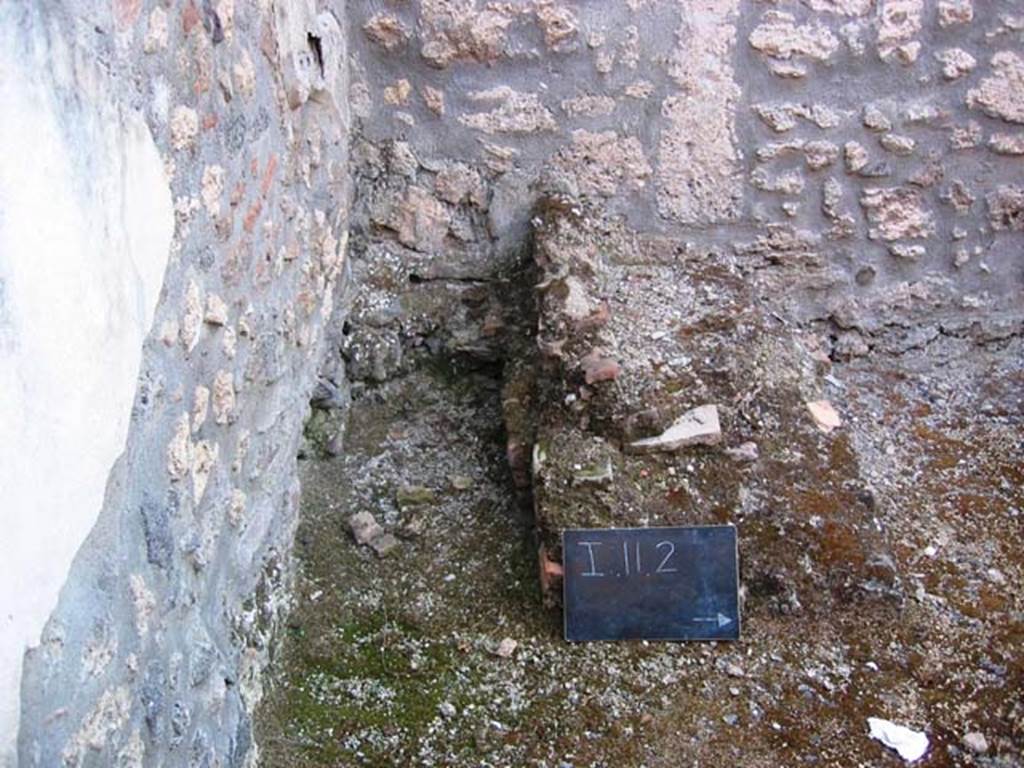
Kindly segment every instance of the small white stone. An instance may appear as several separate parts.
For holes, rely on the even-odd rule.
[[[195,444],[193,452],[193,462],[191,471],[193,484],[193,494],[195,503],[199,504],[205,493],[212,470],[217,461],[219,453],[219,445],[204,440]]]
[[[181,340],[187,351],[191,352],[199,341],[202,312],[202,302],[200,288],[195,282],[190,280],[185,295],[185,309],[179,331]]]
[[[167,470],[172,480],[181,480],[187,475],[192,463],[192,457],[193,447],[190,436],[190,419],[188,414],[182,413],[177,422],[174,434],[167,448]]]
[[[220,199],[224,189],[225,177],[224,167],[217,165],[205,166],[201,179],[201,187],[200,196],[204,206],[210,218],[215,219],[220,216],[221,208]]]

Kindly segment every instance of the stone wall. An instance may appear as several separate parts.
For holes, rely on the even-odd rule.
[[[944,335],[968,336],[982,343],[1020,333],[1024,196],[1024,18],[1012,0],[865,0],[518,2],[423,0],[344,7],[337,1],[66,0],[38,9],[4,7],[4,24],[50,49],[65,47],[73,78],[97,78],[124,121],[143,120],[162,159],[173,205],[174,229],[155,318],[144,345],[127,440],[106,485],[106,501],[73,566],[45,631],[25,662],[19,749],[24,765],[235,765],[256,760],[248,722],[276,617],[287,602],[290,545],[295,518],[294,458],[323,345],[331,346],[314,396],[320,404],[346,405],[349,385],[370,387],[441,351],[509,365],[509,350],[534,341],[529,249],[541,194],[588,202],[636,261],[615,275],[679,275],[710,262],[741,304],[717,306],[710,292],[693,300],[710,317],[756,306],[759,322],[782,324],[803,349],[824,360],[905,351]],[[642,387],[650,349],[629,344],[611,361]],[[354,289],[332,309],[350,231]],[[657,281],[621,292],[633,305],[659,298]],[[752,354],[738,335],[718,352]],[[525,446],[510,446],[514,466],[522,476]],[[343,451],[340,432],[323,444]]]
[[[355,209],[357,254],[377,274],[399,267],[482,276],[528,235],[531,209],[541,189],[594,199],[639,230],[674,237],[688,248],[729,253],[736,268],[761,285],[758,295],[786,316],[813,327],[826,354],[844,357],[922,345],[939,333],[971,334],[982,340],[1019,332],[1021,272],[1021,17],[1013,2],[994,2],[975,9],[970,0],[785,0],[757,4],[725,0],[695,2],[486,3],[469,0],[435,0],[352,9],[352,105],[359,137],[354,146],[359,204]],[[400,337],[419,327],[415,313],[374,318],[365,343],[350,341],[365,358],[376,356],[377,375],[399,358]]]
[[[169,216],[151,306],[138,305],[137,341],[112,350],[113,338],[82,338],[91,348],[67,351],[115,361],[109,392],[95,391],[95,382],[67,381],[67,388],[86,387],[97,406],[58,396],[34,407],[43,435],[65,406],[100,418],[108,402],[128,428],[106,457],[98,495],[64,495],[89,535],[82,544],[68,528],[42,539],[77,553],[58,597],[50,598],[48,623],[18,640],[32,645],[23,662],[17,751],[21,766],[242,765],[255,760],[249,715],[260,695],[260,672],[275,623],[287,600],[288,560],[296,513],[295,459],[335,288],[346,272],[348,115],[344,8],[341,3],[147,2],[5,3],[0,14],[4,36],[19,46],[4,54],[28,64],[3,72],[3,78],[33,78],[42,116],[52,116],[71,169],[56,162],[37,169],[44,191],[77,185],[82,230],[102,231],[137,262],[147,242],[133,235],[133,216],[149,215],[162,186]],[[32,211],[46,250],[34,262],[41,275],[66,265],[69,312],[41,318],[46,330],[73,347],[77,325],[90,326],[119,305],[84,301],[94,270],[120,270],[98,234],[78,262],[52,246],[46,212]],[[158,161],[155,187],[132,186],[131,168],[110,170],[104,141],[130,155],[136,136]],[[81,430],[60,435],[47,449],[67,466],[94,452],[97,436]],[[4,512],[16,520],[29,519],[35,507],[21,504]],[[0,744],[5,765],[14,765],[12,732]],[[14,573],[16,590],[32,585],[31,571]],[[113,392],[127,384],[130,397],[120,405]],[[23,139],[17,150],[32,159],[34,147]],[[12,280],[6,307],[23,286]],[[72,475],[56,466],[53,482]]]

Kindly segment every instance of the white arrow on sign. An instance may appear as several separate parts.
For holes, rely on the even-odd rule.
[[[733,619],[730,618],[719,612],[716,617],[698,617],[693,619],[694,622],[703,623],[709,623],[716,624],[719,628],[724,627],[732,623]]]

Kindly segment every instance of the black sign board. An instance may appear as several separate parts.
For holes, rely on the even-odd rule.
[[[641,639],[664,640],[738,640],[740,633],[737,542],[735,526],[711,526],[607,529],[570,529],[563,532],[565,638],[570,641]]]

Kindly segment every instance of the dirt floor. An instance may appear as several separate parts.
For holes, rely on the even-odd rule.
[[[834,437],[855,454],[874,524],[891,552],[894,588],[858,594],[821,612],[813,596],[791,593],[740,566],[746,598],[741,641],[727,644],[621,643],[567,644],[559,610],[540,605],[530,504],[516,493],[506,465],[498,370],[435,365],[356,394],[342,457],[303,461],[303,518],[298,536],[296,602],[258,719],[258,741],[265,766],[700,766],[897,766],[904,761],[868,735],[867,717],[883,717],[925,732],[931,744],[918,765],[1024,765],[1024,604],[1018,588],[1024,575],[1024,347],[1018,339],[982,347],[942,335],[923,348],[833,366],[828,394],[845,421]],[[359,511],[370,511],[399,544],[382,557],[353,541],[346,521]],[[827,505],[800,523],[825,530],[843,510]],[[748,518],[737,515],[742,559]],[[843,558],[843,541],[832,541],[833,557]],[[777,536],[791,535],[780,521]]]

